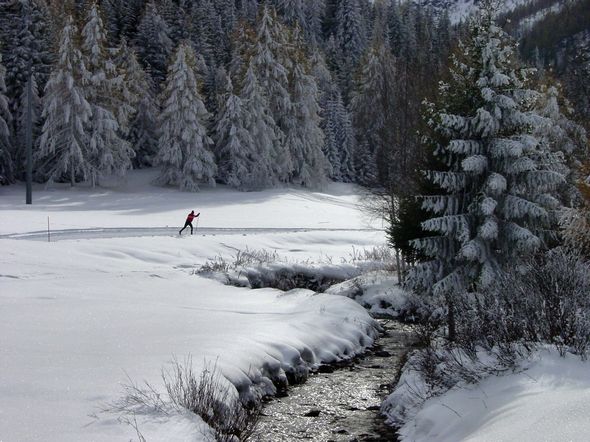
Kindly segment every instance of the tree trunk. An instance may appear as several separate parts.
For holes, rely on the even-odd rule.
[[[447,305],[448,311],[447,316],[448,336],[449,342],[454,342],[456,339],[456,325],[455,320],[454,303],[451,297],[451,295],[447,295]]]

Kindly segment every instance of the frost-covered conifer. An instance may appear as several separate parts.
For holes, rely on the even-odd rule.
[[[331,171],[330,178],[335,181],[350,182],[354,181],[356,178],[353,161],[353,155],[356,149],[356,145],[350,115],[345,107],[339,90],[335,89],[328,98],[324,130],[325,136],[324,153],[328,161],[331,165]]]
[[[411,280],[414,286],[447,297],[450,319],[453,311],[451,297],[478,288],[486,288],[493,282],[502,266],[511,265],[543,248],[551,234],[555,213],[560,203],[554,196],[556,187],[565,179],[545,162],[539,162],[540,140],[534,136],[533,128],[541,124],[549,124],[548,120],[531,110],[537,93],[527,88],[527,71],[519,68],[515,55],[515,45],[494,22],[494,10],[485,4],[479,15],[471,22],[469,39],[463,48],[462,57],[454,60],[451,84],[441,86],[441,100],[439,105],[431,105],[429,123],[432,129],[432,141],[445,170],[429,171],[428,177],[441,191],[441,195],[425,196],[423,206],[434,216],[421,224],[424,230],[431,232],[433,236],[414,241],[414,246],[431,259],[418,265],[413,273]]]
[[[281,178],[279,174],[281,170],[278,166],[285,166],[279,161],[285,161],[280,143],[282,134],[272,117],[266,96],[256,76],[254,68],[251,64],[246,72],[240,96],[242,103],[243,118],[245,123],[245,127],[253,142],[252,152],[258,164],[252,172],[251,185],[257,188],[269,187],[277,183]],[[290,163],[287,167],[291,168]]]
[[[288,73],[290,68],[290,58],[287,52],[287,30],[281,26],[276,17],[276,13],[268,8],[264,7],[258,28],[254,51],[251,61],[256,77],[267,97],[271,115],[285,136],[289,133],[289,128],[293,126],[292,104],[289,93]],[[281,139],[278,148],[279,159],[277,159],[276,165],[279,178],[283,181],[287,181],[292,170],[292,162],[289,151],[285,145],[286,139]]]
[[[320,127],[320,122],[317,86],[313,77],[306,74],[300,61],[294,60],[295,65],[292,74],[292,91],[291,96],[294,121],[287,134],[287,144],[293,164],[293,170],[290,181],[308,187],[316,187],[325,182],[329,166],[321,149],[324,143],[324,135]]]
[[[141,67],[133,50],[127,46],[125,39],[122,40],[117,62],[125,76],[125,84],[129,94],[129,102],[134,110],[130,117],[128,138],[135,155],[133,162],[135,167],[142,167],[151,166],[158,149],[158,136],[157,131],[159,115],[159,105],[156,98],[155,90],[151,76]]]
[[[118,72],[117,68],[108,51],[106,33],[97,4],[93,3],[89,10],[86,24],[82,31],[82,52],[84,56],[88,77],[84,83],[85,96],[93,109],[88,131],[90,138],[89,142],[92,155],[92,160],[95,164],[94,172],[91,178],[94,186],[101,175],[109,175],[113,174],[122,175],[131,167],[131,159],[134,155],[132,148],[124,136],[127,130],[128,121],[133,109],[129,102],[131,98],[122,74]]]
[[[40,144],[40,155],[47,159],[49,180],[59,179],[66,175],[73,187],[78,178],[88,179],[96,172],[90,142],[90,135],[87,130],[92,114],[92,109],[84,94],[87,79],[89,75],[84,64],[82,56],[75,43],[77,30],[70,15],[66,20],[61,36],[57,60],[45,89],[45,93],[43,101],[43,114],[44,122]]]
[[[587,134],[584,128],[567,117],[572,113],[568,103],[561,97],[556,86],[550,86],[544,88],[541,92],[535,107],[539,114],[547,118],[548,124],[537,125],[534,132],[540,141],[540,145],[546,149],[540,153],[546,153],[540,160],[553,162],[555,155],[560,159],[556,170],[564,175],[568,182],[562,193],[562,203],[567,206],[573,206],[579,199],[576,186],[580,178],[578,172],[582,159],[587,155],[588,149]]]
[[[24,178],[24,174],[26,159],[26,152],[24,135],[25,131],[24,120],[20,117],[26,113],[26,102],[22,102],[26,94],[26,87],[29,77],[33,75],[39,92],[44,87],[49,75],[49,66],[52,60],[51,50],[53,43],[49,25],[50,18],[45,3],[39,0],[21,0],[17,2],[4,2],[0,7],[0,50],[4,54],[3,58],[6,69],[6,94],[11,115],[15,117],[9,123],[9,130],[12,136],[12,149],[9,153],[12,160],[12,170],[14,178]],[[36,119],[33,123],[33,143],[40,128],[40,120]],[[37,99],[33,104],[33,110],[34,116],[40,116],[38,94]]]
[[[360,59],[366,47],[367,39],[367,31],[364,27],[363,21],[358,0],[343,0],[338,4],[337,17],[337,23],[336,42],[341,53],[341,57],[339,61],[343,90],[347,95],[352,86],[353,74]]]
[[[186,43],[181,43],[172,58],[161,99],[162,107],[160,122],[159,151],[157,157],[157,163],[161,165],[162,170],[157,182],[163,185],[170,185],[179,186],[181,190],[192,191],[198,191],[201,184],[215,185],[214,177],[216,173],[216,166],[213,154],[210,149],[212,140],[208,137],[206,127],[210,116],[199,93],[199,88],[196,72],[196,56],[190,46]]]
[[[294,26],[297,24],[304,29],[306,28],[306,22],[307,22],[304,5],[304,0],[277,0],[278,5],[278,9],[282,16],[285,23],[290,26]]]
[[[377,20],[375,26],[373,40],[367,53],[363,58],[358,75],[357,84],[351,94],[350,108],[353,116],[353,122],[357,139],[357,161],[355,161],[359,178],[364,177],[359,183],[368,185],[373,183],[377,177],[381,183],[395,179],[395,175],[402,176],[401,168],[405,160],[402,156],[402,151],[395,145],[393,136],[395,121],[398,116],[395,93],[393,89],[395,82],[395,70],[394,63],[386,36],[387,32],[383,23]],[[379,163],[366,163],[370,158],[379,159]]]
[[[258,188],[264,181],[260,182],[258,168],[266,163],[258,155],[254,140],[246,126],[251,116],[245,114],[242,104],[242,100],[233,92],[233,87],[230,79],[226,78],[226,91],[224,95],[225,99],[220,108],[219,116],[215,128],[216,153],[218,160],[219,179],[226,184],[241,190],[250,190]],[[271,172],[266,169],[266,173]]]
[[[325,0],[305,0],[304,7],[306,18],[306,25],[304,26],[304,30],[307,40],[311,42],[312,45],[320,44],[323,40],[323,32],[322,25],[325,14],[326,6]]]
[[[158,87],[162,81],[166,78],[166,71],[168,59],[173,49],[173,43],[170,37],[170,31],[167,24],[158,12],[154,2],[150,1],[147,5],[139,26],[135,42],[140,60],[145,68],[149,70],[155,81]]]
[[[7,184],[12,181],[12,160],[10,154],[11,147],[10,144],[10,137],[9,124],[11,117],[8,104],[8,100],[5,94],[6,93],[5,76],[5,69],[2,63],[2,57],[0,53],[0,184]]]
[[[169,32],[169,36],[175,46],[182,40],[188,38],[188,21],[183,7],[171,0],[160,0],[158,7],[158,11],[168,26]]]

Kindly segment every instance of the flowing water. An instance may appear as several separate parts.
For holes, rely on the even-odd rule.
[[[412,345],[413,339],[411,328],[390,320],[379,320],[384,331],[377,344],[360,358],[353,361],[347,366],[335,369],[331,372],[322,372],[311,375],[306,383],[290,387],[287,397],[273,398],[263,407],[262,416],[255,433],[250,440],[260,442],[291,441],[302,440],[323,442],[336,441],[397,441],[395,431],[384,423],[384,419],[379,412],[380,403],[390,391],[403,357]],[[331,371],[331,367],[320,371]]]

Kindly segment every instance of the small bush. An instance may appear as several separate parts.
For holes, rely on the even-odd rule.
[[[183,365],[174,358],[171,368],[162,372],[162,376],[166,390],[171,401],[176,407],[187,409],[198,415],[214,430],[216,439],[220,442],[238,440],[242,441],[247,439],[252,433],[257,423],[260,412],[259,406],[253,404],[248,408],[244,407],[230,385],[223,381],[215,365],[207,364],[199,377],[192,371],[192,360],[188,357]]]
[[[142,441],[135,415],[140,414],[148,414],[152,413],[168,415],[174,410],[186,409],[199,416],[210,426],[217,442],[244,441],[251,436],[259,420],[261,405],[257,403],[249,403],[246,407],[242,404],[237,393],[231,384],[224,382],[216,366],[207,363],[199,376],[192,370],[192,360],[189,356],[182,364],[174,358],[170,367],[162,370],[162,379],[168,398],[147,382],[141,385],[129,380],[129,384],[125,385],[123,397],[117,401],[108,405],[103,411],[120,415],[120,420],[134,427]]]
[[[571,251],[561,248],[557,248],[535,257],[522,265],[506,269],[497,279],[493,286],[481,292],[458,297],[456,308],[457,322],[457,344],[468,351],[481,344],[487,348],[500,347],[510,353],[510,344],[517,343],[531,347],[538,343],[547,343],[555,345],[562,355],[568,351],[585,358],[590,345],[590,264]]]

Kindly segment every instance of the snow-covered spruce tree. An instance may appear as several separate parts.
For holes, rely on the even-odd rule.
[[[363,58],[359,70],[355,87],[351,94],[350,108],[352,112],[358,146],[366,147],[368,152],[356,151],[360,158],[355,163],[358,169],[359,183],[365,185],[372,185],[376,179],[382,183],[393,181],[402,174],[401,167],[404,163],[404,159],[394,143],[394,138],[392,134],[396,116],[394,62],[390,48],[386,39],[386,31],[383,23],[376,19],[373,39],[367,53]],[[365,163],[363,158],[375,158],[375,163]],[[381,170],[376,169],[379,163]]]
[[[196,56],[190,45],[183,41],[178,47],[171,61],[161,98],[162,108],[160,119],[159,151],[155,162],[161,166],[161,173],[157,180],[158,184],[179,186],[181,190],[190,191],[198,191],[201,183],[215,185],[214,177],[217,171],[214,156],[210,149],[212,141],[207,135],[206,127],[210,116],[206,109],[199,92],[196,70]]]
[[[308,41],[313,45],[319,45],[323,40],[323,31],[322,26],[326,8],[326,4],[325,0],[305,0],[304,5],[306,20],[306,25],[304,28],[306,39]]]
[[[338,3],[338,8],[336,17],[337,23],[336,42],[341,52],[341,59],[338,61],[342,86],[343,94],[347,97],[352,88],[353,82],[353,74],[360,59],[365,50],[367,42],[367,30],[364,26],[359,3],[359,0],[343,0]]]
[[[159,14],[153,0],[146,5],[144,14],[139,25],[137,34],[134,42],[138,53],[139,58],[145,68],[148,69],[156,83],[158,88],[161,82],[166,78],[166,71],[168,59],[173,49],[173,43],[170,37],[170,31],[167,24]]]
[[[0,184],[4,185],[9,183],[13,180],[12,171],[12,160],[10,154],[11,149],[10,142],[10,136],[9,125],[11,118],[8,104],[8,100],[5,94],[6,93],[5,78],[5,69],[2,63],[2,57],[0,53]]]
[[[305,73],[304,68],[304,59],[305,55],[302,42],[297,39],[298,30],[296,28],[293,43],[296,52],[293,57],[293,66],[291,76],[291,89],[292,113],[293,121],[286,134],[286,142],[293,164],[293,170],[290,177],[290,182],[307,187],[317,187],[325,183],[329,166],[322,150],[324,142],[324,135],[320,127],[320,109],[318,103],[318,89],[315,80],[312,76]]]
[[[331,140],[330,144],[325,145],[325,151],[329,161],[339,165],[338,170],[333,164],[333,180],[337,175],[338,181],[347,182],[354,182],[356,178],[354,162],[353,156],[356,149],[356,141],[352,123],[352,119],[349,112],[346,108],[339,90],[335,89],[328,101],[328,111],[326,117],[328,124]],[[335,156],[338,160],[330,160],[330,156]],[[330,136],[326,133],[326,137]],[[334,152],[329,154],[328,152]]]
[[[145,0],[102,0],[101,7],[105,14],[106,26],[108,30],[109,37],[113,45],[117,44],[124,38],[129,39],[136,34],[142,12],[145,6]]]
[[[252,188],[264,188],[274,186],[279,180],[276,171],[276,162],[281,158],[280,141],[282,135],[271,114],[267,99],[255,73],[255,70],[251,64],[246,72],[240,96],[242,104],[242,120],[253,144],[249,150],[256,167],[250,171],[248,186]]]
[[[128,139],[135,154],[133,161],[133,166],[139,168],[152,166],[154,158],[158,150],[158,137],[157,130],[159,114],[159,105],[157,101],[152,78],[140,65],[134,51],[127,44],[123,37],[116,62],[121,69],[125,76],[125,84],[129,94],[129,103],[134,110],[130,117],[128,135]]]
[[[562,160],[557,166],[556,170],[565,176],[567,182],[562,188],[560,193],[563,204],[568,207],[575,206],[580,200],[579,192],[576,188],[581,178],[578,172],[583,160],[588,154],[588,140],[586,130],[568,117],[572,114],[572,110],[567,101],[561,97],[558,88],[554,86],[544,86],[537,102],[536,109],[540,115],[549,119],[552,124],[539,125],[535,127],[535,136],[539,138],[541,144],[545,147],[544,152],[549,152],[549,162],[556,156]]]
[[[32,75],[38,88],[34,91],[33,99],[37,98],[33,105],[33,140],[35,144],[40,127],[40,111],[38,97],[35,92],[45,86],[48,78],[52,56],[51,54],[52,40],[49,28],[49,17],[44,2],[39,0],[22,0],[18,2],[8,2],[0,6],[0,49],[4,54],[4,59],[6,70],[6,91],[10,112],[13,116],[9,129],[14,136],[10,155],[12,159],[14,178],[24,178],[26,161],[25,132],[24,120],[20,116],[26,114],[26,101],[22,101],[27,96],[26,87],[29,77]]]
[[[225,87],[226,91],[223,95],[225,99],[220,108],[215,128],[215,146],[218,168],[218,177],[223,183],[241,190],[253,190],[264,184],[265,177],[261,182],[258,176],[260,165],[265,165],[265,160],[258,157],[254,140],[250,133],[246,128],[247,120],[251,116],[245,114],[240,97],[234,94],[231,80],[226,76]],[[266,173],[270,172],[267,168]]]
[[[182,5],[178,5],[177,2],[170,0],[160,0],[158,3],[158,11],[168,26],[169,32],[169,36],[175,46],[181,41],[188,38],[188,22],[186,13]]]
[[[45,169],[49,180],[58,180],[67,175],[72,187],[79,178],[88,180],[95,172],[95,166],[93,162],[90,141],[90,134],[86,131],[92,115],[92,109],[84,94],[85,88],[89,75],[84,64],[81,52],[76,46],[77,30],[70,15],[62,31],[58,52],[57,60],[45,89],[45,94],[43,100],[43,118],[45,119],[40,140],[40,155],[46,165]]]
[[[445,300],[448,310],[449,339],[455,339],[454,312],[455,300],[464,293],[490,286],[504,265],[513,265],[544,247],[546,238],[550,236],[554,212],[560,205],[552,193],[564,180],[563,176],[537,160],[541,145],[533,135],[534,127],[549,121],[531,110],[538,93],[527,89],[527,71],[519,67],[515,57],[515,43],[494,23],[494,9],[485,3],[479,14],[470,23],[468,40],[462,48],[462,57],[455,59],[451,70],[452,82],[441,87],[439,104],[430,106],[431,141],[435,144],[439,156],[446,168],[428,172],[429,179],[442,190],[440,195],[424,197],[423,206],[434,216],[422,224],[423,229],[435,235],[414,241],[414,246],[422,253],[431,258],[417,265],[410,276],[410,283],[415,289],[430,292]]]
[[[282,17],[285,23],[290,26],[294,26],[297,24],[306,30],[306,25],[307,19],[304,6],[304,0],[276,0],[275,2],[278,10]]]
[[[107,48],[107,40],[106,33],[97,4],[93,2],[88,12],[87,22],[82,31],[82,53],[85,58],[85,65],[87,69],[88,77],[84,84],[85,96],[92,108],[92,114],[88,129],[91,157],[94,164],[93,172],[91,179],[93,185],[97,184],[101,175],[109,175],[113,174],[123,176],[127,170],[131,168],[131,159],[134,153],[129,143],[124,137],[127,130],[128,121],[133,109],[129,102],[131,98],[122,74],[118,72]]]
[[[265,6],[263,9],[258,27],[256,40],[251,61],[256,77],[267,97],[271,115],[283,134],[276,149],[278,155],[274,164],[276,170],[275,175],[282,181],[287,181],[293,169],[292,160],[288,149],[285,144],[285,137],[293,123],[292,118],[292,105],[289,93],[289,87],[288,74],[291,67],[287,44],[288,30],[278,22],[275,11]]]

